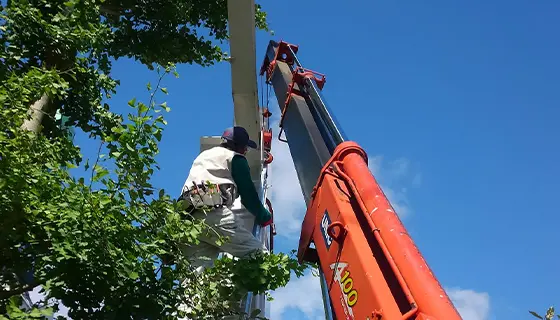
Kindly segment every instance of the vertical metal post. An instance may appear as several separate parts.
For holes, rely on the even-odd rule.
[[[321,268],[318,268],[320,280],[321,290],[323,298],[323,305],[325,314],[325,318],[331,320],[331,319],[335,319],[332,310],[332,306],[329,293],[328,290],[328,286],[326,280],[326,278]]]
[[[262,165],[262,169],[260,175],[260,185],[257,189],[263,205],[266,201],[267,195],[267,182],[269,169],[267,164],[265,164],[264,143],[263,131],[269,129],[268,126],[264,121],[261,123],[260,144],[260,160]],[[248,292],[245,301],[244,312],[247,314],[251,314],[253,310],[260,309],[262,314],[265,314],[266,301],[264,295],[255,295],[251,292]],[[270,239],[267,240],[266,233],[263,233],[263,228],[255,222],[252,230],[253,236],[261,241],[266,248],[270,251]],[[270,226],[266,227],[270,229]]]

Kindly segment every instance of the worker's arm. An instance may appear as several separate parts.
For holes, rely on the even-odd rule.
[[[251,179],[250,170],[247,159],[244,157],[239,155],[235,155],[232,160],[232,176],[237,186],[241,201],[244,207],[256,217],[258,223],[263,224],[271,219],[271,215],[267,209],[263,205],[260,200],[256,189]]]

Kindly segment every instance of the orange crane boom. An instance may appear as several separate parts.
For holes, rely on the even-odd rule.
[[[461,318],[448,296],[432,272],[367,166],[368,160],[366,152],[356,143],[347,140],[328,110],[320,93],[325,83],[325,76],[302,67],[296,55],[298,47],[289,43],[270,41],[260,74],[265,75],[267,83],[273,87],[282,112],[280,139],[288,143],[307,207],[307,211],[302,226],[298,252],[299,262],[308,261],[317,263],[321,278],[327,319],[380,319],[457,320]],[[283,131],[287,139],[281,139]]]

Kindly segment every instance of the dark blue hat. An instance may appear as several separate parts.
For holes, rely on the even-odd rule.
[[[242,147],[248,146],[256,150],[257,146],[255,141],[250,140],[249,135],[245,128],[238,126],[234,126],[236,127],[231,127],[226,129],[222,135],[222,138],[228,141],[232,142],[236,145]]]

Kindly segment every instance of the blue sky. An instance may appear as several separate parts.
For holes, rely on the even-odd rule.
[[[447,288],[466,320],[529,318],[528,309],[543,310],[551,304],[560,303],[557,248],[560,219],[554,195],[560,191],[557,142],[560,135],[560,44],[558,40],[560,2],[551,0],[533,1],[433,1],[429,2],[397,1],[329,1],[264,2],[275,37],[259,32],[257,36],[258,65],[270,39],[282,39],[300,46],[299,56],[305,66],[327,75],[324,96],[348,138],[361,144],[370,156],[370,167],[441,283]],[[178,195],[193,159],[198,154],[200,135],[218,135],[233,122],[233,110],[228,62],[210,68],[179,66],[180,79],[169,77],[164,82],[170,93],[166,100],[172,109],[161,145],[160,163],[162,170],[154,175],[154,184]],[[275,141],[272,186],[278,229],[277,248],[286,251],[296,248],[301,221],[305,209],[286,147]],[[322,308],[315,278],[304,278],[277,292],[272,319],[318,319]],[[126,102],[133,97],[147,101],[146,83],[155,81],[155,74],[129,60],[119,60],[114,66],[113,75],[122,81],[112,105],[117,110],[127,111]],[[97,144],[77,137],[86,155],[95,153]]]

